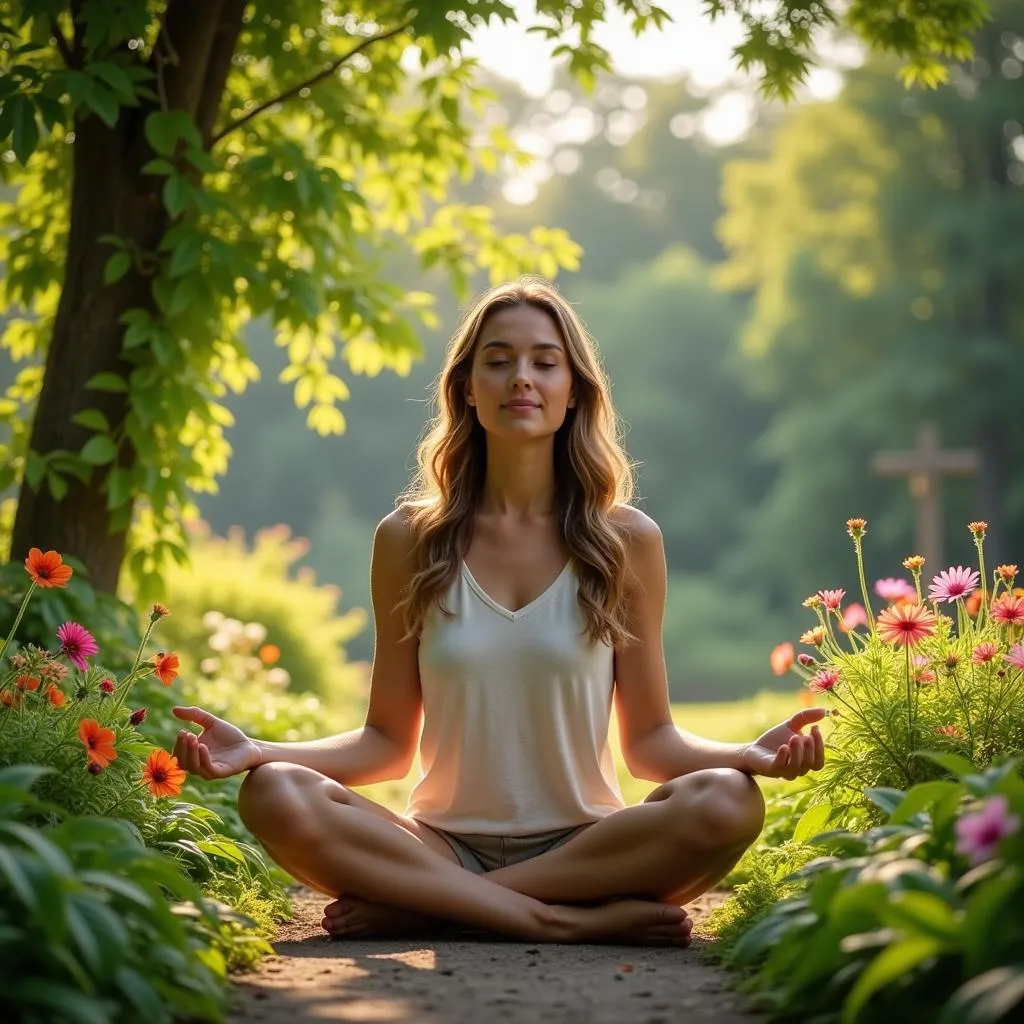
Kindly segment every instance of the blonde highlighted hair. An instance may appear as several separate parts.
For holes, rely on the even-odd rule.
[[[434,393],[435,414],[417,449],[417,473],[398,503],[405,508],[412,534],[415,568],[400,606],[410,635],[418,635],[432,604],[449,615],[441,600],[457,576],[471,540],[482,493],[486,468],[485,434],[465,396],[479,334],[487,317],[499,310],[526,304],[547,313],[559,329],[572,371],[576,403],[555,435],[554,450],[556,491],[555,504],[562,539],[575,565],[579,580],[578,595],[590,639],[614,646],[630,639],[625,605],[627,553],[625,530],[612,514],[634,498],[633,469],[622,447],[618,420],[611,402],[609,386],[594,345],[577,313],[551,284],[539,278],[528,277],[490,289],[478,297],[463,316],[447,348]]]

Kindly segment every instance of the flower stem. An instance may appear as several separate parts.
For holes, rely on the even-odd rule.
[[[975,543],[978,554],[980,573],[980,579],[982,590],[982,601],[979,609],[977,623],[979,627],[983,624],[983,616],[986,623],[988,620],[988,599],[987,582],[983,550],[983,540],[976,535],[975,538]]]
[[[33,580],[23,599],[15,620],[7,636],[0,647],[0,657],[2,657],[13,637],[21,621],[29,601],[37,585]]]
[[[875,621],[873,612],[870,601],[864,568],[862,546],[860,538],[855,538],[854,543],[858,567],[859,580],[865,609],[871,634],[875,636]]]
[[[974,745],[973,730],[968,702],[964,693],[960,686],[956,670],[953,668],[951,676],[962,706],[967,729],[972,761],[974,756]]]
[[[908,726],[908,752],[914,748],[914,741],[913,732],[914,728],[912,698],[912,685],[910,675],[910,644],[905,644],[905,665],[906,675]]]
[[[137,652],[132,668],[123,681],[114,706],[115,712],[121,709],[127,697],[140,665],[143,652],[155,625],[155,620],[150,620]]]
[[[135,794],[145,788],[146,783],[144,780],[135,784],[131,789],[103,811],[99,812],[99,817],[109,817],[112,812]]]

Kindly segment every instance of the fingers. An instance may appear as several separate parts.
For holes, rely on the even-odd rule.
[[[197,775],[205,779],[211,779],[217,777],[213,767],[212,760],[206,745],[201,743],[197,735],[187,730],[181,730],[178,734],[174,749],[174,755],[178,760],[180,766],[190,774]]]
[[[200,725],[204,729],[212,727],[218,720],[215,716],[201,708],[192,706],[176,706],[171,710],[175,717],[187,721]]]
[[[806,726],[818,722],[829,715],[829,709],[820,707],[804,708],[794,714],[787,720],[786,725],[794,731],[798,732]]]
[[[821,733],[817,726],[813,726],[811,732],[811,736],[814,744],[813,753],[812,770],[821,770],[824,766],[825,760],[824,741]]]

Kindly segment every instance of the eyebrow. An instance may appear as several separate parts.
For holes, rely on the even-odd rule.
[[[534,350],[545,350],[563,352],[562,346],[556,343],[548,342],[537,342],[530,347]],[[482,347],[482,351],[491,348],[500,348],[508,350],[514,348],[511,344],[505,341],[496,339],[486,342]]]

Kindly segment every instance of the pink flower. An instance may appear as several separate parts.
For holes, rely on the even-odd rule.
[[[929,599],[937,601],[953,602],[969,595],[977,589],[980,579],[979,573],[961,566],[957,566],[941,572],[933,578],[929,588]]]
[[[819,693],[830,690],[839,682],[840,674],[838,670],[830,669],[822,669],[808,683],[809,688],[812,692]]]
[[[58,628],[56,635],[61,644],[61,651],[78,669],[83,671],[88,668],[87,658],[97,653],[99,649],[92,635],[82,626],[73,622],[66,622]]]
[[[989,642],[984,642],[977,645],[972,652],[972,662],[976,664],[984,664],[991,661],[997,652],[996,644]]]
[[[1024,598],[1014,594],[1002,594],[991,606],[991,619],[1005,626],[1015,626],[1024,624]]]
[[[116,686],[113,680],[109,678],[104,678],[99,685],[100,692],[105,695],[110,695],[115,692]]]
[[[1024,669],[1024,643],[1017,643],[1011,647],[1008,653],[1004,656],[1004,660],[1009,664],[1018,668]]]
[[[897,604],[884,610],[878,618],[878,633],[883,642],[899,645],[915,646],[919,642],[934,633],[936,622],[936,616],[921,604]]]
[[[866,610],[862,604],[855,602],[850,604],[843,610],[842,619],[842,625],[844,629],[848,631],[867,623],[867,617]]]
[[[891,602],[902,600],[916,601],[916,591],[913,585],[901,578],[894,578],[890,577],[877,580],[875,584],[875,593],[884,600]]]
[[[1002,839],[1016,832],[1020,825],[1020,817],[1009,813],[1008,799],[1000,794],[989,798],[980,811],[962,815],[956,823],[955,828],[957,836],[956,851],[967,856],[971,864],[978,864],[993,857]]]
[[[822,590],[817,593],[827,610],[837,611],[840,606],[842,599],[845,595],[845,590],[841,589],[835,590]]]
[[[770,655],[770,665],[772,670],[775,675],[783,675],[792,665],[794,658],[794,648],[791,642],[784,642],[774,647]]]

